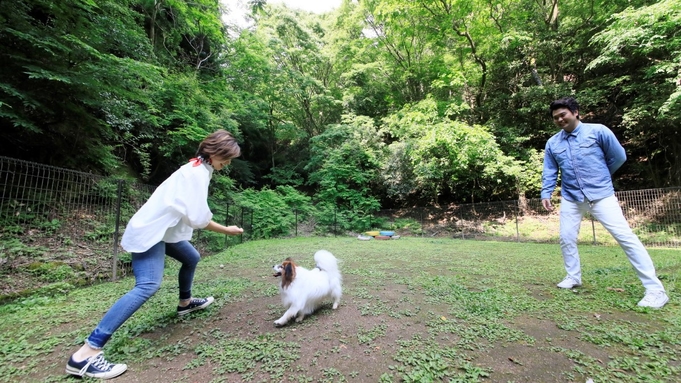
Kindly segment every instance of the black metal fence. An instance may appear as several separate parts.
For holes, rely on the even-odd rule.
[[[19,292],[47,288],[69,288],[59,284],[66,280],[71,285],[83,285],[104,280],[113,280],[130,273],[129,255],[119,248],[119,237],[130,217],[148,198],[156,187],[115,178],[105,177],[0,156],[0,301]],[[401,236],[431,236],[467,239],[488,239],[558,243],[558,212],[546,213],[538,199],[520,199],[513,201],[489,202],[442,207],[422,207],[406,209],[382,210],[367,217],[373,229],[393,230]],[[681,188],[616,192],[630,225],[647,246],[681,247]],[[222,236],[206,231],[195,231],[194,243],[204,255],[221,250],[229,245],[265,235],[258,232],[268,213],[254,210],[210,197],[209,201],[215,221],[244,227],[244,235],[235,237]],[[315,215],[295,216],[290,226],[279,230],[277,236],[358,235],[342,212],[336,211]],[[579,241],[607,245],[616,244],[600,225],[587,217],[583,222]]]

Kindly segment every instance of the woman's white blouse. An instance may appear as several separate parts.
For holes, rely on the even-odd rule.
[[[213,167],[205,162],[194,167],[195,162],[189,162],[178,169],[158,187],[147,201],[134,215],[128,223],[122,238],[121,245],[126,251],[133,253],[140,253],[147,250],[159,242],[174,243],[185,240],[190,240],[194,229],[204,228],[211,222],[212,214],[207,203],[208,187],[213,171]]]

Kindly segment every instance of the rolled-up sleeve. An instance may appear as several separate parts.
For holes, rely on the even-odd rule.
[[[210,222],[213,215],[209,208],[207,200],[208,194],[208,184],[210,180],[210,175],[205,168],[185,168],[182,175],[182,179],[177,185],[173,198],[172,206],[181,215],[181,221],[186,225],[194,229],[201,229],[206,227]]]

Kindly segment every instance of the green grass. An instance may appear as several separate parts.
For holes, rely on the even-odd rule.
[[[559,290],[554,285],[565,276],[558,245],[402,237],[393,241],[359,241],[353,238],[298,238],[246,242],[200,262],[193,291],[196,296],[215,295],[216,303],[207,310],[181,318],[175,316],[177,263],[168,258],[165,280],[159,292],[117,331],[105,348],[108,360],[129,363],[131,370],[115,381],[296,382],[582,382],[591,377],[596,382],[681,382],[681,309],[679,303],[681,256],[680,250],[650,249],[651,254],[672,301],[662,310],[641,309],[635,306],[645,291],[619,247],[581,245],[584,287],[574,290]],[[63,368],[69,354],[76,350],[112,303],[131,288],[135,280],[128,278],[116,283],[105,283],[58,295],[35,295],[0,307],[0,382],[49,382],[66,380]],[[290,256],[306,267],[313,267],[312,253],[322,248],[332,251],[340,260],[345,284],[342,304],[336,312],[326,307],[301,322],[276,329],[271,323],[282,314],[274,278],[270,277],[272,265]]]

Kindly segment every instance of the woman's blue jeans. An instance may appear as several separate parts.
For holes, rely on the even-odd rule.
[[[187,241],[182,241],[177,243],[171,243],[159,242],[148,250],[142,253],[132,253],[132,267],[136,282],[134,288],[118,300],[107,312],[86,341],[92,348],[101,349],[120,326],[129,318],[151,297],[157,292],[160,287],[164,273],[165,258],[166,254],[180,262],[181,266],[178,277],[180,299],[191,299],[191,291],[195,270],[200,258],[198,251]]]

